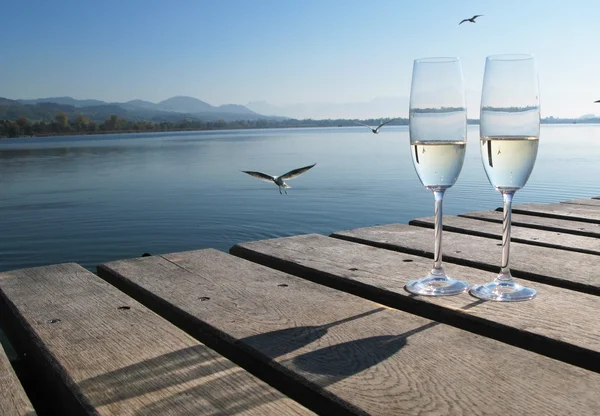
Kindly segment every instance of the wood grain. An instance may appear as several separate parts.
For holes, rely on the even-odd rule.
[[[100,266],[98,270],[102,276],[163,314],[201,339],[215,337],[265,366],[276,369],[283,375],[337,403],[340,412],[380,415],[400,414],[407,415],[442,414],[446,415],[483,414],[599,414],[600,406],[597,396],[600,386],[599,374],[468,332],[374,303],[367,300],[213,250],[196,251],[120,261]],[[511,400],[494,400],[492,396]],[[317,254],[321,248],[314,247]]]
[[[558,249],[534,246],[515,242],[511,244],[510,268],[513,276],[595,295],[600,295],[600,276],[597,272],[598,257],[594,255],[564,251]],[[377,247],[433,258],[434,235],[433,230],[401,224],[390,225],[335,232],[331,236]],[[443,233],[443,254],[445,262],[460,264],[495,272],[499,272],[499,265],[501,258],[501,242],[483,237],[453,233]]]
[[[11,332],[25,353],[37,357],[37,370],[47,378],[46,388],[53,391],[57,414],[115,415],[250,414],[256,415],[305,414],[309,411],[207,347],[79,265],[71,263],[0,273],[0,300],[3,318],[11,322]]]
[[[4,351],[0,344],[0,415],[7,416],[33,416],[36,414],[30,401],[27,396]]]
[[[600,200],[591,198],[587,198],[585,199],[578,199],[565,201],[561,201],[561,203],[568,204],[582,205],[587,206],[600,207]]]
[[[600,239],[598,238],[580,236],[553,231],[549,231],[529,228],[513,225],[511,233],[511,241],[526,244],[552,248],[596,255],[600,255]],[[454,232],[502,240],[502,226],[494,223],[468,218],[456,216],[444,216],[443,225],[445,231]],[[408,225],[413,225],[428,228],[434,228],[434,217],[424,217],[415,219],[410,221]]]
[[[314,234],[239,244],[232,248],[232,253],[251,260],[396,308],[414,313],[462,328],[596,371],[600,371],[600,310],[597,297],[537,283],[529,284],[539,292],[537,300],[509,305],[496,302],[481,302],[467,295],[444,297],[415,296],[405,291],[404,286],[407,281],[424,276],[432,267],[431,260],[413,255],[399,253]],[[467,281],[472,284],[482,284],[494,279],[496,274],[458,265],[446,264],[445,268],[450,275]]]
[[[600,224],[577,221],[573,219],[562,219],[542,217],[531,215],[517,214],[513,213],[511,221],[512,225],[522,227],[558,232],[568,234],[580,235],[589,237],[600,238]],[[469,218],[501,224],[503,219],[503,213],[499,211],[482,211],[480,212],[473,212],[457,215],[460,217]]]
[[[538,204],[533,203],[529,204],[516,205],[511,208],[513,213],[541,216],[550,218],[571,219],[583,222],[600,223],[600,207],[558,203],[552,204]],[[502,210],[502,208],[498,208],[498,210]]]

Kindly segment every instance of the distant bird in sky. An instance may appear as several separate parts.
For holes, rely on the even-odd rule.
[[[600,103],[600,100],[598,100],[593,103]]]
[[[378,134],[379,133],[379,129],[385,125],[390,123],[393,121],[395,121],[395,119],[391,119],[393,120],[390,120],[380,124],[378,127],[374,128],[373,128],[370,126],[369,125],[354,121],[356,124],[364,126],[370,129],[374,134]]]
[[[476,15],[469,19],[465,19],[460,22],[459,25],[467,21],[472,23],[476,23],[475,19],[479,17],[483,16],[485,15]]]
[[[280,176],[273,176],[265,174],[260,172],[250,171],[242,171],[242,172],[267,182],[271,182],[276,184],[279,189],[279,193],[282,194],[281,188],[283,188],[285,193],[288,194],[286,189],[291,188],[285,181],[295,178],[303,173],[307,171],[316,165],[316,164],[292,170]]]

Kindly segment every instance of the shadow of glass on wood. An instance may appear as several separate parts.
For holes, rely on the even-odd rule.
[[[330,328],[371,315],[386,309],[384,308],[377,308],[372,310],[323,325],[317,326],[304,326],[288,328],[256,335],[241,339],[238,343],[252,348],[272,359],[285,355],[308,345],[324,336]]]
[[[429,323],[398,335],[383,335],[358,339],[330,346],[295,357],[289,363],[296,372],[305,373],[306,377],[320,386],[324,387],[359,373],[384,361],[398,352],[407,345],[409,337],[439,325],[441,322],[433,321]],[[477,300],[466,305],[462,309],[467,310],[487,302],[483,300]]]
[[[368,369],[386,360],[407,345],[407,337],[439,325],[438,321],[430,323],[398,335],[384,335],[358,339],[330,346],[298,356],[291,360],[291,364],[295,370],[301,373],[306,373],[307,378],[323,387],[330,385]]]

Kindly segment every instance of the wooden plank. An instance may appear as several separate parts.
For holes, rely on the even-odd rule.
[[[213,250],[196,251],[120,261],[98,267],[99,274],[151,307],[159,314],[164,314],[198,338],[217,337],[254,361],[279,370],[282,374],[332,400],[339,408],[330,414],[352,413],[380,415],[399,414],[415,415],[428,414],[599,414],[600,374],[593,372],[415,315],[382,306],[373,302]],[[490,400],[490,396],[511,398],[509,400]],[[199,295],[210,299],[205,302],[198,302]]]
[[[587,222],[576,221],[572,219],[562,219],[542,217],[530,215],[518,214],[513,213],[511,221],[512,225],[517,226],[557,232],[591,237],[600,238],[600,224],[596,224]],[[503,213],[500,211],[481,211],[462,214],[457,215],[460,217],[471,218],[479,220],[492,222],[501,224],[503,219]]]
[[[569,204],[582,205],[587,206],[600,207],[600,200],[591,198],[587,199],[578,199],[565,201],[561,201],[561,203],[565,204]]]
[[[0,346],[0,415],[7,416],[33,416],[36,414],[31,403],[13,369],[1,345]]]
[[[153,414],[167,415],[194,414],[306,414],[311,412],[207,347],[79,265],[69,263],[0,273],[0,311],[11,335],[17,341],[15,346],[34,358],[36,371],[46,378],[46,387],[58,407],[55,414],[116,415]]]
[[[600,295],[600,276],[596,270],[599,259],[594,255],[565,251],[552,248],[534,246],[511,242],[511,252],[510,265],[513,276],[595,295]],[[335,232],[330,236],[382,248],[433,258],[434,238],[433,230],[401,224],[388,225]],[[498,273],[501,257],[500,242],[492,239],[455,233],[443,233],[444,249],[443,253],[444,261],[473,267]]]
[[[557,232],[521,227],[513,225],[511,233],[511,241],[520,243],[560,249],[565,250],[596,255],[600,255],[600,239]],[[468,218],[456,216],[444,216],[443,223],[445,231],[461,233],[502,240],[502,226],[494,223]],[[424,217],[411,220],[408,224],[429,228],[434,228],[434,217]]]
[[[540,204],[530,203],[530,204],[513,205],[512,212],[520,214],[533,215],[551,218],[572,219],[583,222],[600,223],[600,208],[596,207],[571,204],[564,204],[560,203],[550,204]],[[502,207],[497,209],[501,211]]]
[[[496,302],[482,302],[469,296],[432,297],[412,295],[404,290],[404,285],[407,281],[424,276],[431,268],[431,260],[414,255],[397,253],[343,240],[313,234],[308,235],[239,244],[232,248],[232,253],[244,258],[324,284],[399,309],[451,324],[458,327],[596,371],[600,371],[600,311],[597,297],[590,295],[538,283],[530,283],[539,293],[538,300],[511,305],[509,309],[503,304]],[[457,276],[473,284],[482,284],[495,279],[495,274],[460,265],[446,264],[446,269],[450,276]],[[578,321],[583,325],[572,325]]]

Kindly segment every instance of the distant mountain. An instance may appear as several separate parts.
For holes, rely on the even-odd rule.
[[[113,103],[119,105],[124,108],[129,109],[157,109],[157,104],[147,101],[136,99],[137,100],[133,100],[123,103]]]
[[[241,105],[230,104],[218,106],[214,106],[193,97],[177,96],[157,103],[141,100],[133,100],[123,103],[117,102],[109,103],[98,100],[79,100],[68,97],[45,98],[28,100],[13,100],[0,98],[0,119],[7,119],[12,120],[22,116],[26,117],[32,120],[53,120],[57,113],[63,112],[71,118],[81,114],[94,121],[102,121],[114,114],[120,117],[138,121],[149,120],[158,122],[163,121],[176,121],[184,119],[208,121],[215,121],[221,119],[227,121],[269,119],[285,119],[285,117],[269,117],[258,114]]]
[[[226,105],[221,105],[217,107],[215,111],[222,112],[239,114],[256,115],[257,113],[253,111],[242,105],[232,104],[224,104]]]
[[[209,104],[198,99],[192,97],[182,96],[177,96],[165,100],[158,103],[156,108],[165,111],[171,111],[183,113],[196,113],[212,111],[215,107]]]
[[[253,111],[261,114],[282,116],[300,119],[365,119],[406,116],[408,108],[408,97],[381,97],[367,102],[345,103],[304,103],[285,105],[274,105],[264,101],[249,102],[246,107]]]
[[[589,119],[600,118],[600,116],[598,116],[594,114],[586,114],[579,117],[577,118],[580,119]]]
[[[81,100],[75,99],[71,97],[51,97],[47,98],[42,98],[26,100],[22,99],[16,100],[22,104],[31,104],[46,103],[50,102],[59,104],[70,105],[76,107],[84,107],[89,106],[106,104],[106,102],[98,100],[92,99],[87,99]]]

